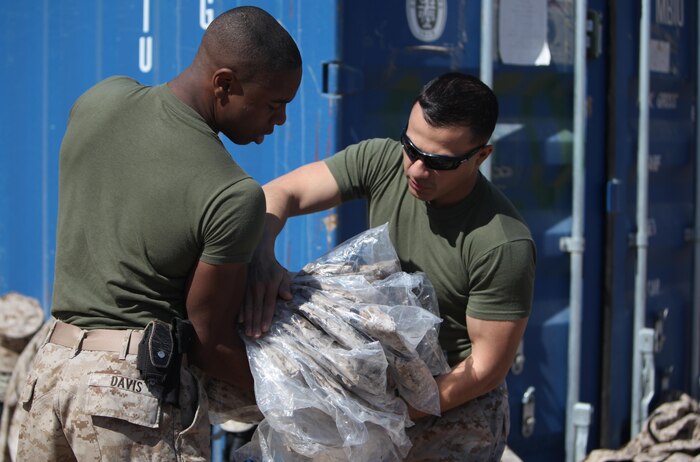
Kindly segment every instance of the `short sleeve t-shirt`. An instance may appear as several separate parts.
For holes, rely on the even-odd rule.
[[[471,345],[466,326],[466,316],[487,320],[514,320],[529,316],[531,310],[535,267],[535,247],[528,228],[510,201],[484,177],[480,176],[474,189],[463,201],[445,208],[437,208],[410,195],[402,166],[403,158],[401,143],[388,139],[373,139],[350,146],[325,161],[338,184],[343,200],[366,198],[368,202],[369,226],[374,227],[389,222],[389,232],[404,271],[425,273],[435,288],[443,322],[440,328],[440,342],[448,357],[448,361],[452,366],[471,354]]]
[[[52,315],[83,328],[141,328],[153,319],[168,320],[185,315],[185,290],[188,277],[198,260],[211,264],[248,263],[261,235],[266,204],[261,187],[235,163],[217,135],[195,111],[175,97],[166,84],[154,87],[144,86],[127,77],[113,77],[98,84],[81,96],[72,109],[60,153],[56,267]]]

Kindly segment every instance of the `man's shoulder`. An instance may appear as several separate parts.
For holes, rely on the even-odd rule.
[[[260,196],[264,197],[263,189],[259,182],[250,176],[244,171],[240,170],[237,174],[236,177],[231,180],[231,188],[247,196]]]
[[[386,138],[375,138],[365,140],[347,147],[333,156],[325,160],[326,164],[341,188],[341,191],[347,188],[371,188],[375,185],[386,182],[393,175],[399,171],[398,167],[401,161],[400,152],[400,143],[394,140]]]
[[[480,198],[480,203],[488,210],[487,214],[493,216],[492,225],[498,227],[502,227],[515,230],[514,232],[522,233],[529,237],[530,232],[527,224],[517,208],[505,192],[483,177],[480,177],[480,186],[483,192]]]
[[[475,257],[474,251],[478,254],[486,253],[500,246],[506,246],[525,241],[528,247],[535,247],[529,227],[517,209],[505,194],[494,185],[482,178],[475,201],[478,205],[476,214],[473,218],[467,240],[467,248],[471,250],[471,256]]]
[[[372,138],[353,143],[348,145],[339,151],[333,156],[329,157],[326,161],[331,161],[335,158],[341,157],[349,155],[354,156],[378,155],[382,153],[391,152],[399,145],[398,141],[388,138]]]
[[[130,76],[122,75],[113,75],[102,80],[96,84],[96,86],[100,85],[107,86],[135,87],[143,87],[148,86],[143,84],[134,78]]]
[[[133,78],[125,76],[113,76],[98,82],[88,89],[80,96],[76,102],[76,106],[89,104],[99,108],[114,107],[115,101],[124,100],[123,96],[138,89],[146,87]]]
[[[118,91],[118,89],[126,89],[138,87],[144,87],[138,81],[130,77],[122,75],[116,75],[104,79],[94,84],[86,93],[110,91]]]
[[[393,139],[389,138],[372,138],[360,142],[357,146],[361,148],[370,153],[376,154],[383,153],[390,153],[394,152],[400,146],[399,142]]]

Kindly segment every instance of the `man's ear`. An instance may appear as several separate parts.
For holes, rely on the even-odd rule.
[[[229,68],[220,68],[213,73],[212,82],[215,96],[220,99],[228,98],[230,96],[243,94],[243,89],[233,70]]]
[[[476,159],[477,167],[481,165],[492,153],[494,148],[493,145],[487,145],[483,147],[479,152],[476,157],[478,157]]]

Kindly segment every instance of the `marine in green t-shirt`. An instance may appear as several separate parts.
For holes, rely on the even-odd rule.
[[[532,282],[533,244],[530,234],[521,217],[506,197],[480,174],[470,194],[461,201],[442,207],[421,200],[410,193],[402,166],[403,158],[402,143],[388,139],[377,139],[354,144],[325,161],[336,181],[343,201],[365,197],[368,202],[369,226],[374,227],[389,222],[389,232],[404,272],[424,271],[435,288],[443,322],[440,328],[440,341],[452,366],[470,355],[471,344],[466,326],[466,316],[487,320],[513,320],[529,317],[532,298]]]
[[[185,290],[187,279],[198,260],[211,264],[247,263],[259,239],[263,224],[264,198],[260,186],[237,165],[219,139],[201,116],[177,98],[167,85],[145,86],[127,77],[112,77],[98,84],[81,97],[74,105],[61,149],[60,210],[58,218],[55,287],[51,313],[59,319],[82,328],[141,329],[154,318],[169,323],[174,317],[185,318]]]
[[[238,399],[251,400],[254,385],[242,339],[237,334],[238,315],[244,300],[249,261],[264,228],[265,199],[260,185],[242,170],[222,144],[220,133],[236,144],[259,143],[286,121],[286,107],[296,95],[302,76],[302,61],[297,45],[278,19],[258,7],[230,8],[211,21],[190,64],[165,84],[148,87],[126,77],[111,77],[90,88],[74,104],[60,151],[57,244],[52,314],[56,317],[35,356],[22,393],[23,417],[17,451],[18,460],[75,460],[89,457],[110,460],[209,460],[211,444],[205,385],[222,380]]]
[[[508,407],[505,379],[525,330],[532,303],[535,263],[535,248],[529,230],[509,200],[478,171],[494,149],[488,143],[498,118],[498,103],[493,91],[475,77],[459,73],[447,73],[429,82],[416,99],[399,141],[377,139],[360,142],[324,161],[310,163],[265,185],[267,213],[264,235],[251,263],[251,292],[258,319],[250,334],[259,335],[268,328],[276,297],[290,298],[288,277],[274,257],[274,240],[289,217],[323,210],[355,198],[367,199],[370,227],[386,223],[404,271],[424,271],[436,289],[441,316],[440,340],[453,370],[437,378],[442,416],[432,419],[411,408],[408,414],[417,424],[408,430],[413,446],[407,460],[499,460],[507,441]]]

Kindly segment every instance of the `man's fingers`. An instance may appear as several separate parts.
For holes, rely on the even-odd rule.
[[[271,284],[266,287],[265,297],[265,301],[261,307],[261,328],[263,332],[267,332],[269,330],[275,310],[277,301],[278,290],[277,289],[276,284]]]
[[[251,309],[251,336],[255,338],[259,338],[262,332],[261,329],[261,324],[262,312],[261,307],[265,300],[265,295],[266,289],[264,283],[259,282],[255,284],[255,294],[254,303]]]
[[[288,272],[284,270],[282,277],[279,287],[278,294],[281,298],[288,301],[292,299],[292,295],[290,286],[291,284],[291,279]]]
[[[265,289],[265,300],[261,307],[262,308],[261,319],[261,326],[262,332],[267,332],[270,328],[275,311],[278,297],[279,297],[285,300],[292,300],[292,295],[290,289],[290,280],[287,272],[279,265],[277,267],[279,278],[274,278],[273,282],[269,283]]]
[[[270,329],[274,315],[278,297],[287,300],[293,299],[290,287],[291,280],[288,272],[276,261],[274,266],[268,267],[266,272],[257,267],[253,275],[249,275],[248,290],[245,302],[245,313],[243,317],[245,325],[245,334],[251,337],[258,338]]]
[[[256,337],[256,313],[262,301],[261,288],[260,290],[261,284],[257,282],[250,284],[248,289],[250,296],[246,298],[245,309],[245,332],[248,337]],[[258,322],[258,327],[259,325],[259,319]]]
[[[255,303],[255,298],[254,289],[251,287],[249,287],[249,292],[250,296],[246,298],[246,301],[244,307],[244,314],[245,334],[248,336],[252,336],[252,317],[254,309]]]

